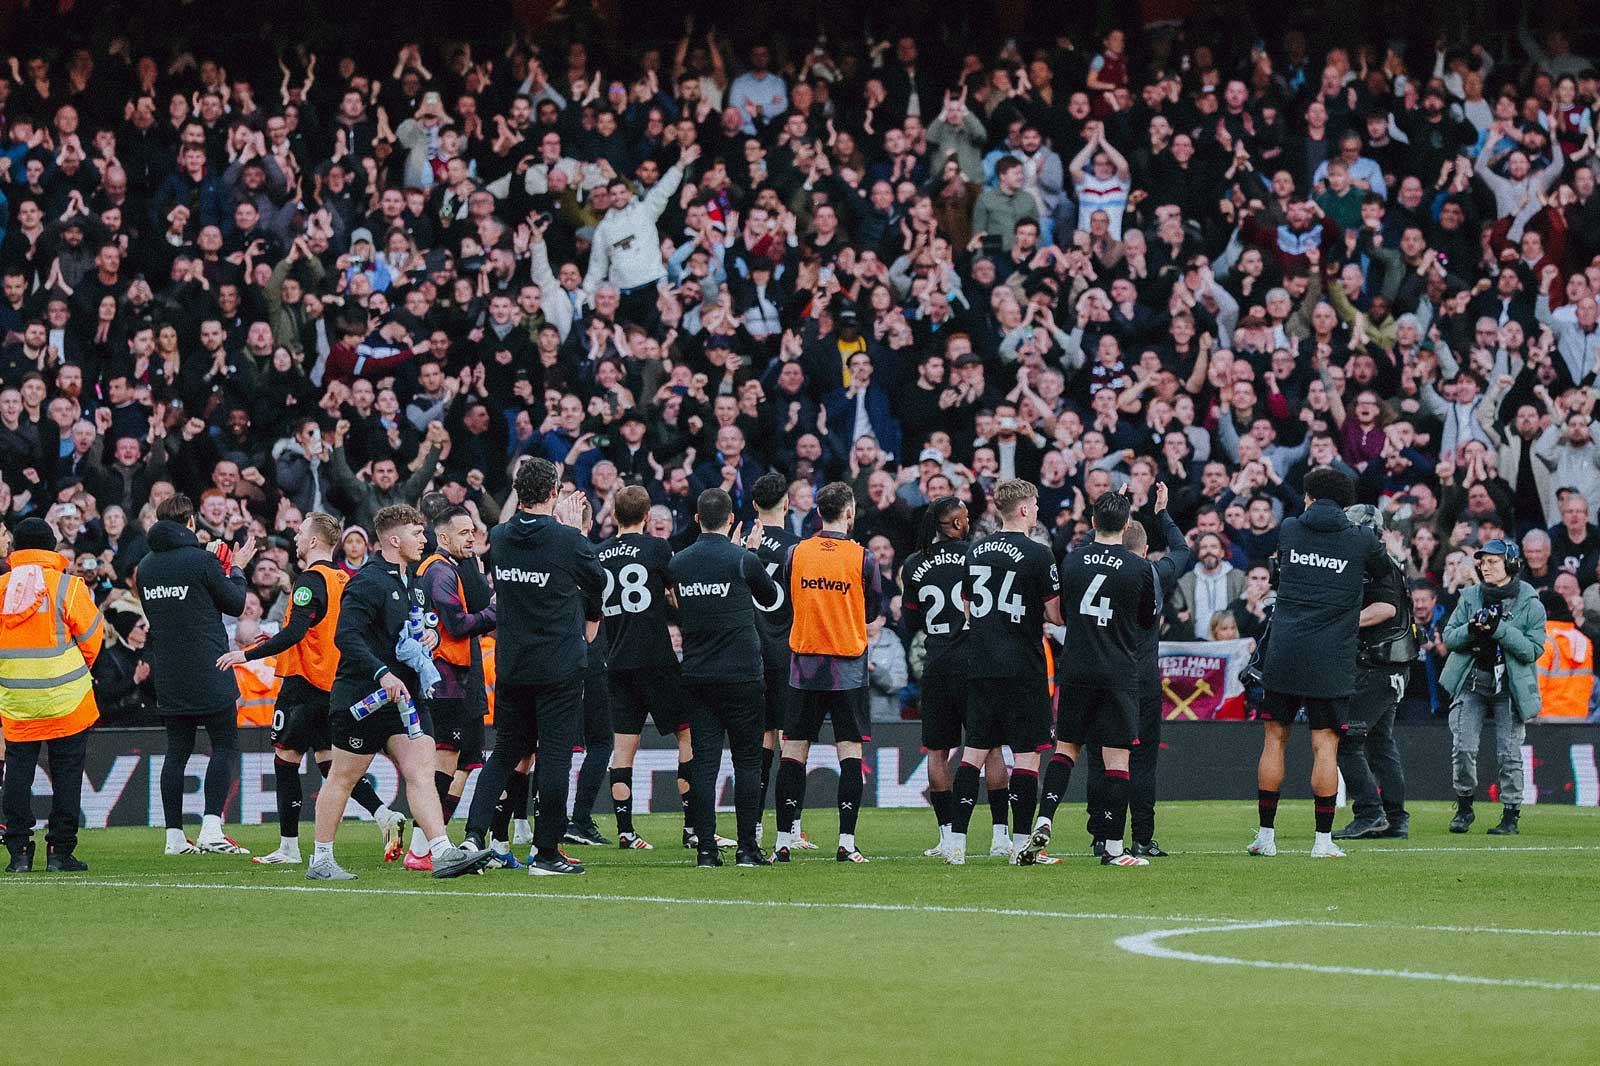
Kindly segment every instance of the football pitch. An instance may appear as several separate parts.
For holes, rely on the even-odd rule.
[[[1416,804],[1410,841],[1352,842],[1346,861],[1310,860],[1311,805],[1286,802],[1278,817],[1280,856],[1249,859],[1253,804],[1179,803],[1161,807],[1159,840],[1175,854],[1144,869],[1103,868],[1086,854],[1081,807],[1061,808],[1052,867],[1018,868],[984,857],[955,869],[920,854],[936,838],[928,811],[866,810],[857,837],[871,865],[836,864],[832,811],[807,812],[806,833],[822,847],[767,870],[700,870],[677,844],[681,818],[655,814],[638,820],[654,852],[568,847],[589,866],[584,877],[534,878],[515,870],[442,882],[381,863],[375,827],[347,822],[337,854],[360,880],[332,886],[305,882],[302,867],[252,867],[242,857],[163,857],[160,829],[89,830],[78,847],[90,874],[0,876],[0,955],[12,1005],[0,1027],[0,1062],[133,1063],[816,1063],[1011,1063],[1047,1060],[1144,1064],[1460,1063],[1513,1050],[1527,1062],[1594,1062],[1600,1041],[1600,811],[1563,806],[1528,807],[1522,837],[1485,837],[1499,810],[1483,802],[1471,836],[1448,835],[1446,804]],[[257,854],[276,846],[275,825],[231,829]],[[981,807],[971,835],[973,855],[986,854],[990,827]]]

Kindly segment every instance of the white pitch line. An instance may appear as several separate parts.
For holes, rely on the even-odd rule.
[[[1518,978],[1500,978],[1440,972],[1346,966],[1242,958],[1182,951],[1164,946],[1161,941],[1174,937],[1206,933],[1253,931],[1312,925],[1338,925],[1342,923],[1267,921],[1160,930],[1120,937],[1115,942],[1117,947],[1134,954],[1159,959],[1273,970],[1285,970],[1347,976],[1380,977],[1471,985],[1520,988],[1550,991],[1573,991],[1600,992],[1600,984],[1580,982],[1560,982]],[[1566,935],[1559,931],[1533,930],[1492,930],[1505,933],[1524,932],[1536,935]],[[1349,927],[1362,927],[1360,923],[1343,923]],[[1570,935],[1600,935],[1574,932]]]
[[[118,880],[79,880],[64,877],[45,880],[2,880],[0,887],[41,888],[123,888],[207,891],[326,893],[420,897],[479,898],[650,904],[676,906],[700,906],[938,914],[1104,921],[1214,923],[1214,928],[1264,928],[1281,925],[1352,929],[1392,929],[1426,932],[1600,938],[1600,930],[1545,929],[1342,921],[1317,919],[1255,923],[1236,917],[1137,914],[892,903],[730,899],[591,893],[562,893],[365,887],[304,884],[294,885],[268,884],[249,885],[194,882],[149,882]]]

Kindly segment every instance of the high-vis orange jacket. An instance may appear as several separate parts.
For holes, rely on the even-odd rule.
[[[102,615],[85,583],[78,577],[64,573],[68,561],[54,550],[16,550],[9,555],[10,572],[0,576],[0,727],[6,740],[16,742],[46,741],[74,735],[92,726],[99,718],[89,671],[102,645]]]
[[[859,656],[866,650],[866,594],[863,585],[864,546],[852,540],[828,536],[812,536],[794,547],[791,560],[789,593],[794,613],[789,645],[794,653],[806,655],[825,655],[850,658]]]
[[[1595,679],[1593,642],[1571,622],[1546,621],[1546,647],[1536,663],[1541,707],[1540,718],[1584,719],[1588,717],[1590,701]]]
[[[239,664],[233,667],[240,694],[236,707],[238,727],[267,727],[273,724],[276,701],[282,685],[282,677],[277,675],[275,669],[277,656],[269,656],[261,660]]]

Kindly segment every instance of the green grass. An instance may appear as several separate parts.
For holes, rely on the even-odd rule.
[[[1013,868],[986,857],[954,869],[920,856],[934,835],[927,812],[865,811],[858,837],[872,865],[835,864],[831,811],[807,813],[807,833],[825,847],[774,869],[697,871],[677,844],[678,820],[662,814],[640,819],[655,852],[580,849],[589,873],[557,883],[507,872],[443,882],[380,864],[374,827],[348,823],[339,840],[339,859],[361,877],[349,886],[307,886],[300,868],[258,867],[224,856],[165,858],[160,829],[87,831],[78,849],[93,871],[76,878],[41,875],[0,877],[0,949],[11,1006],[0,1026],[0,1062],[137,1063],[694,1063],[1025,1063],[1047,1058],[1139,1064],[1459,1063],[1512,1046],[1531,1062],[1591,1062],[1599,1045],[1600,811],[1530,807],[1520,838],[1486,838],[1488,804],[1470,837],[1447,835],[1444,804],[1417,805],[1411,841],[1357,844],[1343,863],[1309,860],[1310,805],[1286,804],[1278,819],[1286,852],[1269,861],[1243,855],[1255,818],[1249,804],[1165,805],[1159,839],[1179,853],[1146,869],[1104,869],[1080,854],[1053,868]],[[1317,923],[1193,934],[1161,942],[1171,950],[1241,958],[1539,981],[1591,988],[1524,988],[1210,964],[1137,955],[1116,945],[1125,935],[1213,924],[1195,918]],[[1058,818],[1058,853],[1083,847],[1080,806]],[[1588,931],[1587,937],[1427,930],[1426,925]],[[258,852],[276,846],[275,826],[237,828],[237,839]],[[989,839],[981,809],[973,848]]]

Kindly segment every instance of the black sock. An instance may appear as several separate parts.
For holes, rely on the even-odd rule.
[[[988,801],[991,811],[991,820],[994,825],[1007,826],[1009,818],[1009,797],[1007,789],[1003,788],[989,788],[988,793]]]
[[[765,806],[771,775],[771,771],[776,753],[774,749],[763,747],[760,780],[760,788],[761,802]]]
[[[792,832],[803,808],[806,774],[805,765],[797,760],[782,758],[779,765],[777,780],[776,805],[777,826],[780,832]]]
[[[370,776],[364,774],[352,790],[351,798],[370,814],[375,814],[384,803],[377,793]],[[325,782],[332,770],[332,762],[330,760],[324,763],[318,763],[319,769],[322,773]]]
[[[324,782],[331,776],[332,762],[331,758],[326,760],[318,760],[316,763],[319,773]]]
[[[979,779],[979,767],[962,761],[954,776],[953,795],[955,803],[952,819],[952,832],[959,834],[966,834],[976,805]]]
[[[1337,795],[1314,797],[1315,829],[1316,833],[1331,833],[1337,805]]]
[[[692,762],[679,762],[677,779],[681,805],[684,817],[684,828],[692,828],[690,795],[692,787],[689,774]]]
[[[1052,756],[1046,767],[1041,786],[1038,814],[1053,821],[1058,805],[1063,801],[1075,763],[1072,757],[1057,751]]]
[[[1258,789],[1258,806],[1260,827],[1269,829],[1274,828],[1275,819],[1280,793],[1276,790]]]
[[[839,832],[846,835],[854,835],[864,788],[863,761],[859,758],[840,759],[838,801],[840,825]]]
[[[452,819],[461,801],[461,796],[446,792],[441,802],[442,817],[447,826]]]
[[[618,834],[630,834],[634,832],[633,820],[632,767],[612,767],[609,772],[609,776],[611,787]],[[622,785],[627,795],[620,799],[615,796],[617,785]]]
[[[1026,834],[1031,832],[1039,791],[1039,776],[1036,770],[1022,769],[1014,769],[1011,776],[1009,794],[1013,833]]]
[[[953,801],[952,793],[948,790],[929,790],[928,797],[935,814],[937,823],[941,828],[951,825]]]
[[[513,771],[508,777],[508,793],[510,804],[510,817],[515,819],[526,820],[528,816],[529,806],[531,797],[528,782],[529,775],[525,773],[517,773]]]
[[[280,836],[284,838],[298,838],[303,797],[299,763],[275,757],[274,763]]]
[[[1457,792],[1456,796],[1458,803],[1467,811],[1472,811],[1474,805],[1475,793],[1461,793]]]
[[[1106,834],[1104,838],[1109,841],[1121,841],[1125,834],[1129,792],[1129,772],[1125,769],[1120,770],[1107,768],[1104,774],[1104,786],[1107,808],[1102,824]]]
[[[495,805],[491,825],[491,839],[505,841],[510,839],[510,822],[514,816],[513,801],[519,795],[527,796],[528,790],[528,775],[514,770],[509,773],[504,794]]]
[[[446,805],[449,790],[453,780],[453,774],[436,770],[435,775],[435,783],[437,795],[442,808]],[[449,819],[448,813],[445,817],[446,823]]]

